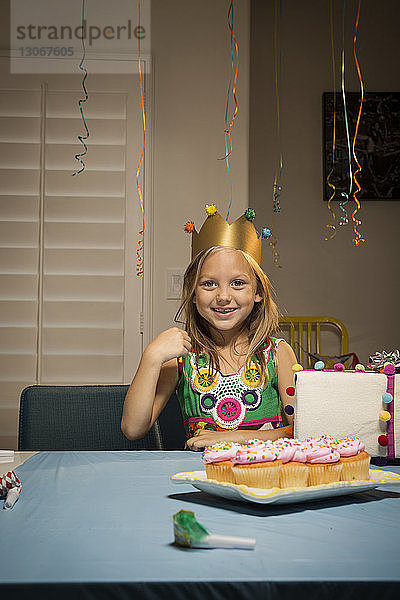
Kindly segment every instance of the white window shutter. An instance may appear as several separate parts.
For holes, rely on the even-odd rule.
[[[137,165],[127,165],[127,133],[133,129],[127,119],[128,87],[113,91],[97,82],[84,109],[90,135],[87,141],[88,153],[83,157],[85,169],[81,174],[71,175],[81,167],[73,156],[84,151],[76,136],[85,134],[77,102],[83,96],[75,78],[74,90],[36,84],[36,89],[0,89],[0,447],[15,447],[19,395],[22,389],[30,384],[90,384],[123,383],[132,373],[124,374],[124,365],[135,362],[127,358],[126,327],[127,303],[137,315],[138,331],[131,334],[140,357],[139,315],[142,309],[142,280],[134,281],[136,257],[132,255],[132,240],[126,240],[126,231],[132,229],[136,237],[138,219],[128,224],[126,216],[138,212],[127,202],[137,202],[136,198],[128,198],[127,178],[134,179]],[[140,148],[139,134],[133,144]],[[138,121],[133,130],[138,133]]]

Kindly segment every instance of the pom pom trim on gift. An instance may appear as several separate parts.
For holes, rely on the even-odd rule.
[[[314,365],[314,369],[318,371],[321,370],[323,370],[325,367],[325,363],[322,361],[317,361]]]
[[[338,372],[342,372],[346,369],[345,368],[343,364],[339,362],[334,364],[334,370]]]
[[[382,401],[386,404],[388,404],[392,402],[393,400],[393,396],[392,394],[388,392],[384,392],[382,395]]]
[[[386,363],[384,366],[383,370],[384,374],[389,375],[393,375],[395,372],[395,365],[394,365],[390,363]]]
[[[386,422],[390,420],[391,419],[391,415],[388,411],[384,410],[380,410],[382,411],[379,411],[379,419],[382,421]]]

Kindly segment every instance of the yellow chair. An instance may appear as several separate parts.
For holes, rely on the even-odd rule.
[[[321,334],[334,331],[337,335],[339,348],[338,355],[344,355],[348,353],[348,333],[344,324],[335,318],[323,316],[315,317],[286,316],[279,319],[279,324],[282,332],[295,351],[297,358],[304,368],[313,368],[314,361],[311,354],[323,356],[335,353],[321,346]]]

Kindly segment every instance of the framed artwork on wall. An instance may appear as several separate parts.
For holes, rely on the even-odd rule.
[[[355,148],[355,152],[362,171],[356,176],[362,188],[357,197],[361,200],[400,200],[400,92],[366,92],[364,99]],[[336,93],[336,103],[332,92],[325,92],[323,96],[323,145],[324,201],[328,200],[332,194],[332,189],[327,182],[327,178],[332,168],[334,111],[335,107],[336,135],[334,163],[330,181],[335,187],[335,195],[332,200],[343,200],[342,193],[349,193],[350,183],[349,154],[342,93]],[[350,152],[352,159],[352,174],[358,168],[352,153],[352,146],[360,103],[360,93],[346,92],[346,100],[350,145]]]

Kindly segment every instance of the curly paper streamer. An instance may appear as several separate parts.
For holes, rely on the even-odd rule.
[[[361,235],[357,228],[362,222],[355,216],[360,209],[360,203],[357,195],[360,191],[361,187],[356,176],[361,172],[361,166],[357,158],[355,150],[356,140],[361,116],[364,97],[364,87],[356,51],[356,45],[358,25],[360,12],[361,0],[359,0],[354,33],[353,44],[354,57],[358,76],[360,82],[361,96],[360,103],[354,135],[352,148],[354,160],[357,165],[357,169],[353,174],[354,182],[357,187],[353,194],[353,199],[356,203],[356,207],[352,214],[352,219],[354,223],[353,229],[355,236],[352,241],[357,247],[360,243],[366,241]]]
[[[349,172],[349,192],[342,192],[341,195],[345,200],[340,202],[339,206],[343,213],[340,219],[339,225],[344,225],[348,223],[348,217],[346,209],[343,206],[347,204],[352,193],[353,178],[352,171],[352,166],[351,149],[349,131],[348,119],[346,103],[345,84],[345,54],[344,43],[345,21],[346,0],[343,1],[342,22],[342,43],[341,66],[341,87],[342,93],[346,135],[348,152]]]
[[[143,229],[138,233],[142,238],[138,240],[137,255],[137,262],[136,273],[138,277],[143,277],[144,272],[143,263],[143,250],[144,242],[145,222],[144,203],[139,181],[139,176],[144,155],[146,139],[146,125],[144,101],[141,67],[141,53],[140,36],[137,36],[138,42],[138,64],[142,111],[143,131],[143,143],[142,150],[136,174],[136,181],[142,215]],[[138,27],[140,30],[140,0],[138,0]]]
[[[336,216],[334,211],[331,206],[331,203],[336,193],[336,186],[330,180],[334,172],[336,143],[336,76],[334,40],[333,13],[333,0],[330,0],[330,20],[331,42],[332,65],[333,83],[333,122],[332,145],[332,167],[327,177],[327,183],[332,192],[328,200],[328,208],[332,215],[332,221],[325,225],[331,235],[328,235],[324,238],[326,242],[334,238],[337,232],[335,222]]]
[[[233,146],[232,145],[231,131],[238,113],[238,105],[236,95],[236,87],[238,72],[238,46],[236,38],[233,31],[233,21],[231,26],[230,17],[233,10],[233,0],[231,0],[230,6],[228,12],[228,24],[231,35],[231,40],[233,40],[236,56],[236,63],[235,72],[232,90],[232,94],[235,106],[235,109],[231,120],[228,126],[225,128],[224,133],[228,136],[229,144],[229,150],[226,154],[221,160],[225,160],[231,154]]]
[[[280,200],[279,200],[281,188],[280,181],[283,165],[281,145],[280,111],[280,102],[279,85],[281,73],[281,54],[280,43],[279,46],[279,61],[278,58],[278,42],[279,34],[278,36],[279,25],[281,21],[281,0],[279,0],[279,12],[278,9],[278,0],[275,0],[274,21],[274,56],[275,78],[276,107],[277,117],[277,132],[279,148],[279,165],[275,171],[273,187],[273,212],[278,213],[281,211]],[[279,13],[279,20],[278,17],[278,11]]]
[[[274,233],[272,224],[271,226],[262,228],[262,235],[263,239],[268,239],[268,244],[271,248],[273,261],[274,266],[278,268],[283,268],[280,264],[280,255],[276,248],[277,244],[278,244],[278,240]]]
[[[76,154],[74,158],[81,164],[81,168],[72,174],[74,176],[81,173],[85,170],[85,163],[81,158],[87,154],[87,146],[84,140],[87,140],[90,134],[86,122],[82,105],[83,103],[87,102],[89,97],[87,91],[85,83],[87,76],[87,69],[83,66],[86,56],[86,52],[84,38],[82,34],[82,45],[83,53],[82,58],[79,65],[79,69],[84,72],[83,78],[81,84],[85,96],[82,100],[81,98],[78,103],[83,124],[84,124],[86,134],[85,136],[77,135],[78,139],[84,147],[84,152]],[[81,19],[82,27],[82,32],[84,27],[85,17],[85,0],[82,0],[82,15]]]
[[[230,97],[232,82],[232,78],[231,76],[228,87],[226,103],[225,120],[225,128],[224,132],[225,138],[225,145],[226,161],[227,171],[229,182],[230,193],[230,197],[226,219],[228,221],[230,213],[232,201],[232,182],[231,178],[229,161],[228,150],[228,136],[226,132],[228,128],[229,101]],[[234,69],[234,57],[233,38],[232,31],[230,35],[231,57],[231,62],[232,74]],[[232,3],[231,20],[231,29],[233,32],[233,19],[234,7]],[[229,22],[229,15],[228,20]]]
[[[279,173],[274,179],[273,190],[273,212],[278,213],[276,212],[280,212],[281,208],[279,199],[282,188],[278,183],[279,178],[282,171],[282,162],[280,162]]]
[[[272,234],[269,239],[271,240],[268,243],[271,248],[272,252],[274,266],[278,268],[282,268],[282,265],[280,265],[280,255],[276,248],[278,241],[275,235],[272,230],[272,228],[270,228]]]
[[[226,219],[228,221],[230,213],[232,201],[232,182],[231,178],[229,161],[228,146],[228,136],[226,132],[228,126],[227,122],[228,118],[229,104],[229,99],[231,87],[231,80],[228,87],[226,107],[225,118],[225,152],[226,154],[225,158],[229,183],[230,193],[230,197],[227,214]]]
[[[143,256],[144,234],[144,230],[140,230],[138,234],[142,237],[141,238],[138,242],[138,246],[136,251],[137,259],[136,273],[138,277],[143,277],[144,273],[143,262]]]

